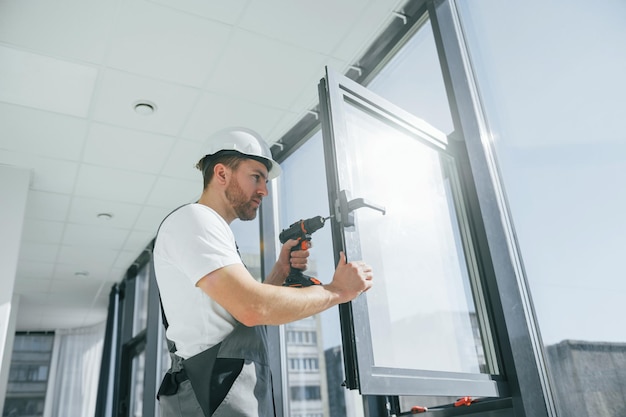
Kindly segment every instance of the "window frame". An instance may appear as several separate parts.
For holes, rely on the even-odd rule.
[[[549,382],[542,345],[511,220],[500,181],[494,154],[484,127],[485,122],[467,53],[456,7],[456,0],[410,0],[404,5],[401,20],[392,22],[388,28],[344,75],[365,87],[401,45],[403,38],[409,36],[413,27],[427,12],[430,19],[446,89],[449,99],[455,130],[449,137],[461,164],[460,175],[472,221],[471,225],[480,259],[478,264],[485,281],[485,290],[493,320],[499,356],[502,368],[501,373],[510,383],[510,396],[485,405],[474,405],[473,410],[509,410],[506,415],[533,416],[556,416],[554,400]],[[290,130],[272,146],[273,155],[278,162],[285,160],[320,128],[320,105],[313,108]],[[364,402],[371,413],[383,415],[389,404],[385,397],[365,396]],[[342,323],[352,315],[350,304],[341,309]],[[344,346],[344,361],[355,361],[356,354]],[[346,375],[349,387],[355,381],[358,375],[354,373]],[[345,340],[355,340],[348,327]],[[379,397],[382,401],[369,401]],[[385,402],[385,408],[377,407]]]
[[[509,389],[502,375],[407,369],[375,366],[371,332],[368,325],[370,321],[366,297],[359,297],[350,303],[341,305],[344,346],[345,355],[352,358],[345,361],[345,373],[354,377],[346,384],[351,389],[359,389],[363,395],[423,395],[497,397],[508,396]],[[341,217],[337,203],[343,183],[340,184],[340,162],[337,156],[337,142],[342,141],[347,132],[344,110],[346,103],[358,103],[359,107],[401,130],[411,131],[420,141],[434,149],[443,157],[457,165],[456,158],[448,149],[448,140],[444,137],[434,136],[428,125],[346,77],[327,69],[327,74],[319,86],[322,128],[325,136],[324,142],[331,210],[337,219]],[[473,239],[470,232],[464,227],[468,221],[463,201],[454,201],[459,219],[463,218],[460,225],[472,285],[479,319],[479,327],[483,338],[486,351],[493,352],[496,348],[485,345],[493,340],[492,328],[483,296],[479,273],[475,267],[474,254],[471,247]],[[346,239],[354,247],[359,231],[350,233],[349,239],[340,222],[332,222],[332,229],[335,252],[348,250]],[[496,355],[489,354],[487,364],[493,372],[500,367]],[[459,198],[464,195],[457,178],[453,178],[454,194]],[[352,250],[360,258],[359,247]],[[357,346],[356,339],[361,341]]]
[[[494,323],[506,378],[510,381],[512,403],[515,415],[532,417],[557,416],[555,400],[548,376],[545,355],[536,317],[511,216],[496,160],[492,140],[487,129],[486,119],[469,56],[456,4],[458,0],[429,0],[428,7],[444,79],[449,98],[455,130],[455,136],[467,160],[462,176],[467,190],[468,205],[472,213],[473,225],[481,260],[481,267],[494,316]]]

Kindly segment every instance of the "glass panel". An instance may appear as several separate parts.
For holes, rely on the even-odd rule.
[[[367,294],[367,301],[375,366],[409,369],[477,373],[486,370],[485,363],[454,204],[450,174],[454,175],[453,161],[434,147],[418,140],[366,114],[349,103],[345,103],[345,114],[348,133],[346,148],[353,152],[350,158],[355,166],[349,168],[353,174],[350,189],[353,198],[358,197],[386,207],[387,212],[383,217],[376,211],[364,209],[357,211],[361,257],[374,267],[376,284]]]
[[[131,391],[129,408],[131,417],[143,417],[143,396],[145,361],[145,351],[143,351],[133,358],[132,364],[131,387]]]
[[[16,334],[14,341],[3,412],[2,416],[19,417],[32,417],[43,416],[50,364],[54,340],[54,334]]]
[[[231,228],[235,236],[241,258],[243,262],[253,277],[260,281],[262,280],[261,271],[260,240],[259,221],[258,216],[254,220],[244,221],[237,219],[230,224]]]
[[[430,21],[428,19],[372,81],[366,88],[409,112],[419,117],[446,134],[450,134],[454,129],[451,114]]]
[[[626,2],[617,0],[588,3],[563,0],[512,2],[485,0],[480,2],[456,1],[488,126],[487,134],[492,139],[515,228],[556,394],[561,416],[625,416],[623,385],[626,380],[626,328],[620,318],[626,317],[626,282],[623,271],[626,200],[623,181],[626,170],[626,142],[624,138],[624,98],[626,94],[626,24]]]
[[[135,302],[134,309],[133,332],[133,336],[135,336],[140,332],[145,329],[147,325],[148,307],[149,266],[149,263],[146,266],[142,267],[135,278]]]
[[[362,404],[356,392],[347,390],[342,385],[345,378],[341,350],[341,337],[338,310],[334,308],[315,316],[284,326],[286,349],[286,377],[288,388],[287,393],[290,410],[288,417],[344,417],[363,414]],[[298,220],[320,215],[326,217],[329,211],[321,133],[317,133],[281,165],[283,173],[279,178],[278,188],[280,199],[280,225],[282,230]],[[335,268],[330,227],[325,227],[312,234],[313,247],[310,251],[309,268],[305,273],[316,277],[325,283],[330,282]],[[304,166],[307,175],[301,175]]]
[[[165,374],[169,369],[171,365],[171,358],[170,356],[165,333],[165,329],[162,322],[161,314],[159,314],[159,348],[157,352],[157,356],[156,365],[157,369],[156,373],[157,377],[157,384],[156,386],[158,390]],[[154,417],[160,417],[160,409],[158,403],[155,397],[156,404],[155,409],[155,413]]]

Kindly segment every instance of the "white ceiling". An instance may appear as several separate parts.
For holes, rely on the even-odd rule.
[[[193,168],[200,143],[212,132],[226,126],[239,125],[257,130],[273,144],[317,102],[317,85],[326,65],[344,73],[401,10],[404,0],[266,0],[262,1],[240,0],[219,1],[197,0],[0,0],[0,164],[29,168],[32,174],[14,292],[20,294],[17,330],[47,330],[85,326],[105,320],[109,291],[152,239],[162,218],[172,209],[199,196],[201,185],[199,173]],[[144,99],[156,104],[157,111],[149,117],[135,113],[133,104]],[[98,213],[111,213],[111,220],[98,219]]]

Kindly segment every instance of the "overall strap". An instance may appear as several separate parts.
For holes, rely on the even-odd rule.
[[[161,298],[160,291],[158,291],[159,294],[159,303],[161,312],[162,322],[166,331],[168,330],[169,324],[163,308],[163,304]],[[157,230],[157,231],[154,243],[156,246],[156,240],[158,237],[160,229],[164,221],[172,214],[181,208],[192,203],[188,203],[180,206],[170,212],[161,222]],[[168,346],[168,350],[170,354],[174,354],[177,350],[174,342],[170,340],[166,337],[167,344]],[[156,289],[158,290],[158,284]]]

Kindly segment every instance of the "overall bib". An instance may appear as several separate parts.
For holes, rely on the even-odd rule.
[[[264,326],[247,327],[239,323],[232,332],[219,344],[188,359],[183,359],[171,352],[172,365],[163,380],[157,397],[160,403],[161,417],[275,417],[271,375],[268,361],[266,335],[266,330]],[[212,383],[220,383],[215,364],[226,358],[226,363],[237,363],[231,359],[242,361],[241,371],[233,376],[234,380],[223,400],[216,405],[216,399],[212,397]]]

